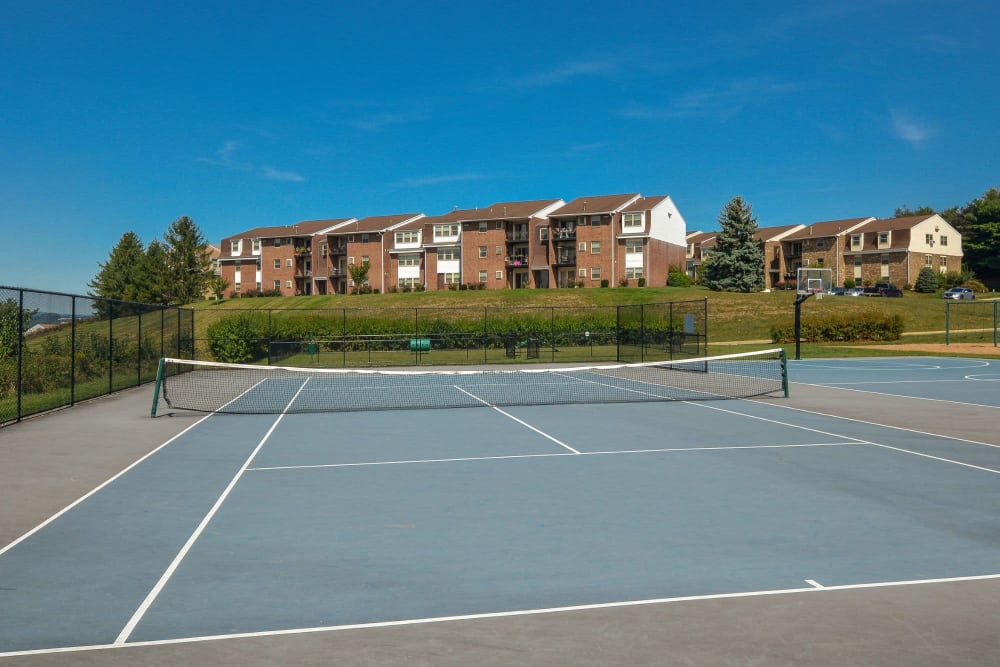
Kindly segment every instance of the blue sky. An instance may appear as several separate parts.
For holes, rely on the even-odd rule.
[[[249,228],[308,220],[417,212],[431,215],[507,201],[634,192],[672,195],[691,231],[716,229],[718,212],[736,194],[750,201],[762,227],[861,216],[889,217],[901,205],[943,207],[964,204],[1000,182],[998,7],[993,1],[856,0],[778,2],[545,2],[378,2],[92,2],[0,0],[0,225],[4,234],[0,284],[82,293],[123,233],[134,230],[146,244],[182,215],[192,216],[210,242]]]

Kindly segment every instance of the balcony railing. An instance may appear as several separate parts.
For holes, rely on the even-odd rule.
[[[346,245],[342,246],[330,246],[328,249],[328,254],[332,256],[346,255],[347,249]]]
[[[555,265],[559,266],[574,265],[576,264],[576,253],[558,253],[555,258]]]
[[[565,241],[573,241],[576,237],[576,233],[575,229],[561,228],[563,229],[554,229],[551,234],[552,240],[556,242]]]
[[[506,265],[509,267],[519,267],[528,265],[528,257],[525,255],[514,255],[506,258]]]
[[[530,240],[530,233],[525,231],[526,232],[512,232],[507,234],[506,238],[507,242],[526,242]]]

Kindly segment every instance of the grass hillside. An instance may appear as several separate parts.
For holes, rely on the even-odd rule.
[[[658,288],[462,291],[360,295],[343,295],[230,299],[220,303],[204,302],[195,305],[196,338],[205,339],[208,325],[223,315],[246,309],[323,309],[450,308],[476,309],[489,308],[602,306],[707,299],[709,315],[709,338],[711,342],[769,340],[772,324],[793,321],[795,294],[788,291],[743,294],[710,291],[701,287],[685,288]],[[871,313],[899,314],[904,320],[904,332],[943,331],[945,327],[945,303],[938,294],[919,294],[907,292],[904,298],[887,298],[828,296],[822,299],[809,299],[801,306],[802,318]]]

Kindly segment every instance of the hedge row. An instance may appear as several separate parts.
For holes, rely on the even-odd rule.
[[[903,330],[903,318],[899,315],[882,315],[866,313],[850,317],[804,318],[800,321],[801,329],[801,340],[807,342],[866,342],[895,341],[901,338]],[[771,337],[773,342],[782,344],[795,342],[795,333],[794,322],[786,322],[771,327]]]
[[[532,337],[551,345],[581,344],[586,341],[594,344],[627,343],[666,343],[680,335],[683,323],[657,320],[639,325],[638,320],[619,323],[614,310],[602,310],[589,313],[518,313],[513,311],[484,320],[428,318],[415,323],[412,316],[390,315],[382,317],[350,318],[309,315],[297,315],[269,318],[266,314],[244,313],[221,319],[207,328],[209,351],[215,360],[233,363],[257,361],[267,358],[270,341],[303,342],[336,339],[338,346],[347,345],[349,349],[364,349],[370,339],[382,339],[382,349],[408,349],[409,337],[430,337],[438,349],[465,349],[471,346],[497,348],[508,345],[511,340],[520,342]]]

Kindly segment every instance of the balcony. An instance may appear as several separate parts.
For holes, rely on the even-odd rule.
[[[575,241],[576,235],[575,229],[567,228],[560,228],[558,229],[553,229],[551,235],[552,240],[555,242]]]
[[[346,245],[341,245],[339,246],[330,246],[328,249],[328,254],[331,256],[335,256],[346,255],[347,251]]]
[[[576,264],[576,252],[560,252],[556,254],[554,265],[559,266],[568,266]]]
[[[328,274],[331,279],[344,277],[348,275],[346,267],[341,268],[337,267],[334,267],[329,270],[329,274]]]
[[[526,267],[528,264],[528,259],[527,255],[513,255],[505,259],[507,267]]]
[[[526,231],[517,231],[506,234],[506,241],[509,243],[524,242],[528,242],[530,239],[530,233]]]

